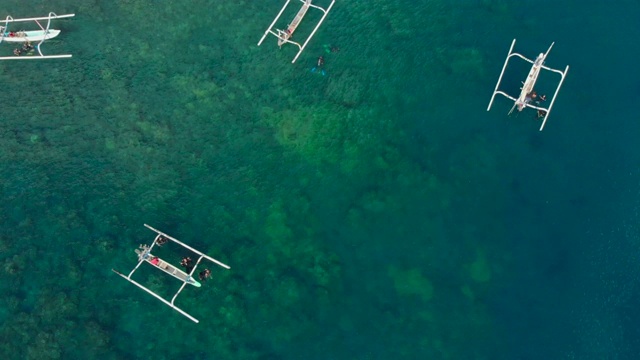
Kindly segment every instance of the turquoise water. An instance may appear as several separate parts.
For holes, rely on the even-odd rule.
[[[640,70],[636,65],[639,3],[631,0],[606,3],[535,1],[339,1],[295,65],[292,45],[277,49],[275,37],[255,46],[284,1],[187,1],[170,3],[136,0],[60,2],[6,0],[0,7],[0,16],[25,17],[73,12],[77,17],[53,22],[63,33],[43,46],[45,54],[73,53],[70,60],[3,62],[0,66],[2,88],[0,124],[0,339],[2,359],[467,359],[633,359],[640,351],[637,303],[640,298],[638,152],[634,147],[640,129],[633,106],[640,99]],[[137,263],[133,249],[154,239],[145,222],[232,266],[230,270],[210,266],[213,277],[199,289],[188,287],[175,303],[201,321],[196,325],[114,274],[112,268],[126,273]],[[543,133],[532,110],[508,117],[509,101],[497,98],[490,113],[485,109],[513,37],[516,51],[532,58],[556,41],[546,64],[557,69],[572,66]],[[179,283],[145,265],[134,278],[167,297],[179,288]],[[515,61],[503,80],[505,90],[516,91],[529,68]],[[320,16],[311,10],[293,38],[304,39]],[[167,245],[157,254],[177,264],[188,253]],[[545,74],[537,91],[550,94],[558,77]],[[326,76],[309,71],[324,54]],[[341,47],[338,53],[326,53],[323,44]],[[280,27],[296,14],[293,7],[284,16]],[[0,43],[3,57],[14,48]]]

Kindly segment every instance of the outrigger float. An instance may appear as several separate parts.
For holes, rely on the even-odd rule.
[[[157,234],[150,247],[147,245],[141,245],[135,251],[138,256],[138,263],[128,275],[121,273],[114,269],[112,271],[137,286],[196,323],[200,321],[195,318],[174,304],[176,299],[187,284],[197,287],[201,287],[201,283],[196,280],[193,275],[197,267],[204,258],[226,269],[230,269],[229,266],[211,257],[152,227],[146,224],[143,225]],[[150,264],[167,274],[181,281],[182,285],[172,298],[170,302],[167,300],[131,278],[135,271],[145,262]],[[189,273],[184,272],[179,268],[151,254],[152,247],[167,241],[171,241],[199,255],[198,259]]]
[[[287,0],[287,1],[269,27],[265,32],[257,45],[260,46],[268,34],[272,34],[278,38],[278,46],[280,47],[286,43],[290,43],[296,45],[299,49],[299,50],[292,61],[293,64],[303,51],[306,46],[322,23],[336,1],[332,0],[330,5],[325,9],[319,6],[312,4],[312,0],[300,0],[303,4],[301,8],[293,20],[288,26],[286,30],[274,29],[275,24],[289,4],[291,0]],[[309,8],[314,8],[323,12],[323,15],[309,36],[302,45],[300,43],[290,40],[293,34],[307,12]]]
[[[514,39],[511,46],[489,104],[487,110],[489,112],[496,94],[500,94],[515,102],[508,114],[510,115],[514,109],[521,111],[526,107],[532,108],[543,112],[544,116],[541,126],[539,130],[542,131],[545,125],[560,88],[570,67],[567,65],[564,71],[551,68],[544,65],[545,60],[554,44],[553,42],[546,53],[540,53],[534,61],[527,58],[520,54],[512,52],[516,39]],[[513,56],[517,56],[533,64],[528,75],[521,88],[521,93],[517,99],[502,91],[498,90],[502,78],[509,60]],[[551,100],[548,108],[543,107],[532,104],[535,84],[542,68],[559,74],[561,78],[553,96]]]
[[[38,43],[34,46],[40,56],[20,56],[20,49],[16,49],[16,56],[0,57],[0,60],[26,60],[41,59],[64,58],[71,58],[72,54],[54,55],[43,55],[41,46],[44,41],[57,37],[60,33],[60,30],[50,29],[51,20],[65,18],[74,17],[74,14],[57,15],[51,11],[47,17],[42,17],[15,19],[8,15],[5,20],[0,20],[0,43],[4,42],[9,43],[18,43],[23,44],[26,52],[31,45],[31,42]],[[40,30],[24,31],[25,30],[15,31],[11,31],[9,24],[14,23],[27,22],[34,21],[40,28]],[[39,22],[42,20],[47,20],[46,28]]]

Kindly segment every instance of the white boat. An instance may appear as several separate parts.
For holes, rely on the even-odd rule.
[[[286,30],[276,29],[273,27],[289,4],[291,0],[287,0],[285,4],[267,29],[258,43],[258,46],[260,46],[268,34],[272,34],[278,38],[278,46],[282,47],[286,42],[297,46],[299,50],[291,62],[294,63],[303,51],[328,14],[335,2],[335,0],[331,0],[331,4],[326,9],[316,5],[312,4],[312,0],[299,0],[303,3],[301,8],[293,20],[288,26]],[[291,40],[291,37],[310,7],[320,10],[323,14],[313,30],[302,45],[299,43]]]
[[[0,60],[31,60],[61,58],[69,58],[73,56],[69,54],[57,55],[44,55],[42,52],[42,45],[44,41],[52,39],[56,37],[60,34],[60,30],[50,28],[52,19],[57,19],[73,17],[76,14],[57,15],[51,11],[46,17],[39,17],[15,19],[8,15],[5,20],[0,20],[0,43],[14,43],[25,44],[23,48],[14,48],[14,56],[0,56]],[[25,30],[21,27],[14,31],[12,28],[14,23],[23,23],[25,22],[33,22],[41,29],[37,30]],[[45,27],[39,22],[42,20],[48,20]]]
[[[178,312],[198,324],[199,320],[189,314],[175,305],[175,300],[188,283],[196,287],[201,287],[201,284],[192,277],[195,273],[196,269],[203,259],[208,260],[226,269],[230,269],[229,266],[197,250],[166,234],[161,232],[146,224],[144,226],[157,233],[155,238],[150,246],[140,244],[140,248],[136,252],[138,255],[138,263],[130,273],[126,275],[114,269],[111,270],[126,280],[153,296]],[[164,298],[145,286],[132,279],[132,276],[135,272],[143,263],[147,263],[169,275],[180,280],[182,284],[170,301]],[[170,241],[198,255],[200,255],[194,265],[188,273],[156,256],[152,255],[151,251],[155,245],[161,245]]]
[[[3,39],[4,42],[14,43],[33,42],[37,42],[54,38],[60,34],[60,30],[51,29],[46,31],[40,30],[27,31],[9,32],[4,32],[0,35]],[[5,30],[0,27],[0,31]]]
[[[535,60],[531,60],[520,54],[512,52],[516,40],[514,39],[511,46],[489,104],[487,110],[489,112],[496,94],[502,95],[515,102],[509,113],[510,115],[514,109],[521,111],[527,107],[538,110],[539,117],[543,117],[542,123],[539,130],[542,131],[545,125],[560,88],[570,67],[568,66],[562,71],[545,66],[544,63],[548,55],[554,44],[553,42],[546,53],[540,53]],[[513,56],[517,56],[532,64],[532,66],[527,77],[523,83],[520,94],[517,99],[514,97],[502,91],[498,90],[509,60]],[[536,95],[534,89],[538,77],[542,69],[557,73],[561,76],[560,80],[548,108],[539,105],[537,101],[535,106],[532,102]]]

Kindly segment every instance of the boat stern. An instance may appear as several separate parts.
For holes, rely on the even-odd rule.
[[[199,288],[200,286],[201,288],[201,283],[196,280],[192,277],[189,277],[189,279],[187,279],[187,283]]]

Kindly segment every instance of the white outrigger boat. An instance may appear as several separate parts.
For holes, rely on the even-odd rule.
[[[201,283],[196,280],[193,276],[197,267],[204,258],[226,269],[230,269],[229,266],[193,248],[170,236],[157,230],[146,224],[143,225],[157,234],[151,246],[141,245],[139,249],[135,250],[138,255],[138,263],[128,275],[119,272],[114,269],[112,271],[158,299],[167,305],[198,324],[198,320],[175,305],[175,300],[187,284],[197,287],[201,287]],[[145,262],[148,263],[164,272],[181,281],[182,285],[172,298],[170,302],[151,290],[137,282],[131,278],[135,271]],[[171,241],[199,255],[199,257],[188,274],[179,268],[151,254],[152,248],[160,242]]]
[[[40,56],[20,56],[20,49],[16,49],[17,53],[16,56],[10,56],[0,57],[0,60],[18,60],[41,59],[64,58],[69,58],[73,56],[69,54],[57,55],[45,55],[42,53],[41,46],[44,41],[55,38],[60,34],[60,30],[50,29],[50,24],[52,19],[68,18],[76,15],[74,14],[57,15],[51,11],[47,17],[42,17],[15,19],[8,15],[5,20],[0,20],[0,43],[4,42],[9,43],[17,43],[22,44],[28,47],[33,43],[38,43],[34,46]],[[34,21],[40,28],[40,30],[31,30],[27,31],[23,30],[15,31],[10,30],[10,24],[13,23],[27,22]],[[40,24],[39,20],[47,20],[46,28]]]
[[[540,53],[534,61],[529,59],[518,53],[512,53],[516,40],[514,39],[512,43],[501,73],[488,106],[487,111],[491,108],[495,95],[500,94],[515,102],[508,114],[512,113],[514,109],[521,111],[527,107],[541,111],[544,115],[543,121],[539,130],[542,131],[545,125],[560,88],[570,67],[568,66],[562,71],[545,66],[544,63],[546,58],[554,44],[553,42],[546,53]],[[513,56],[517,56],[533,64],[530,71],[521,88],[521,93],[517,99],[502,91],[498,90],[501,80],[507,66],[509,59]],[[548,70],[560,74],[561,78],[559,83],[551,100],[548,108],[534,105],[533,102],[534,87],[541,69]]]
[[[286,30],[276,29],[273,28],[275,24],[289,4],[291,0],[287,0],[287,1],[269,27],[265,32],[257,45],[260,46],[268,34],[272,34],[278,38],[278,46],[280,47],[286,43],[290,43],[295,45],[300,49],[292,61],[293,64],[297,59],[322,23],[334,4],[336,0],[331,0],[331,4],[325,9],[316,5],[312,4],[312,0],[300,0],[303,4],[301,8],[293,20],[288,26]],[[309,36],[302,45],[299,43],[290,40],[293,34],[307,12],[309,8],[315,8],[323,12],[323,15]]]

